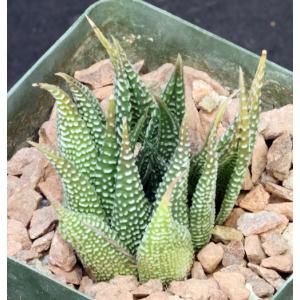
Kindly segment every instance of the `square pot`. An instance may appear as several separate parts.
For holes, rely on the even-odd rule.
[[[111,34],[120,40],[131,61],[144,58],[150,70],[155,68],[168,61],[174,61],[178,52],[182,55],[184,64],[208,72],[211,76],[230,88],[236,88],[238,80],[238,67],[242,66],[248,83],[253,76],[258,62],[258,56],[240,47],[183,20],[140,0],[103,0],[95,3],[86,10],[85,14],[89,15],[104,32]],[[12,156],[17,150],[25,146],[27,140],[35,139],[39,128],[43,122],[47,120],[53,103],[48,96],[30,85],[35,82],[42,82],[57,83],[59,79],[53,74],[61,70],[72,75],[75,70],[84,68],[105,57],[105,51],[99,44],[86,20],[83,14],[67,31],[30,69],[11,89],[8,94],[8,158]],[[18,299],[27,300],[44,299],[84,300],[90,298],[42,274],[27,265],[8,257],[8,299],[13,300]],[[271,62],[267,62],[266,75],[266,83],[263,89],[263,109],[267,110],[287,104],[292,102],[292,72],[281,67]],[[292,299],[292,275],[282,288],[273,298],[277,300],[287,300]]]

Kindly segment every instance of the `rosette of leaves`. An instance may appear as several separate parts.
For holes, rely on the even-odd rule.
[[[57,121],[58,153],[42,145],[30,142],[51,161],[60,176],[64,190],[64,203],[52,203],[59,215],[59,230],[63,238],[73,246],[85,269],[96,280],[108,280],[117,274],[138,276],[141,281],[157,278],[167,285],[170,281],[184,279],[189,275],[195,252],[209,242],[214,224],[224,222],[230,213],[239,192],[255,141],[260,109],[260,93],[264,72],[266,56],[264,51],[250,89],[246,90],[242,71],[240,69],[240,110],[235,120],[221,138],[217,140],[217,129],[230,97],[220,105],[205,144],[200,151],[191,157],[189,134],[186,120],[182,58],[178,56],[175,69],[160,98],[153,97],[139,76],[134,70],[119,42],[115,38],[107,39],[92,21],[88,19],[101,43],[106,49],[115,71],[114,88],[114,97],[110,99],[107,112],[102,111],[98,102],[87,87],[69,75],[62,73],[56,73],[67,82],[72,97],[57,86],[44,83],[34,84],[50,93],[57,102]],[[139,154],[134,154],[137,143],[141,144]]]

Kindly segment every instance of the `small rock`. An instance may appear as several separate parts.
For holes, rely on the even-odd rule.
[[[192,98],[192,90],[191,83],[188,83],[188,79],[184,77],[185,83],[185,105],[186,117],[187,125],[189,130],[190,142],[190,149],[192,154],[198,152],[203,142],[201,138],[201,134],[202,127],[199,116],[198,111]]]
[[[196,279],[192,279],[194,278],[183,281],[174,281],[170,283],[169,290],[170,292],[185,299],[197,300],[198,299],[212,299],[210,298],[215,290],[220,290],[216,281],[212,279],[202,280]],[[226,299],[223,294],[223,297],[218,299]]]
[[[243,182],[241,188],[241,190],[248,191],[252,189],[253,185],[250,172],[248,168],[247,167],[245,174]]]
[[[52,231],[42,236],[34,241],[31,248],[35,251],[39,253],[43,252],[49,249],[51,244],[52,239],[54,235],[54,231]]]
[[[166,292],[156,292],[152,294],[145,298],[142,299],[145,300],[178,300],[183,299],[177,296],[171,295],[170,293]]]
[[[275,291],[273,287],[273,286],[268,283],[263,279],[258,276],[254,277],[256,278],[252,278],[247,281],[247,283],[251,285],[252,288],[255,295],[259,297],[266,297],[271,296],[273,295]]]
[[[269,173],[274,177],[282,181],[288,177],[292,162],[292,142],[291,138],[289,134],[284,133],[276,139],[273,142],[268,152],[267,157],[267,164],[266,168]]]
[[[235,117],[239,114],[240,108],[240,101],[238,98],[234,98],[230,100],[227,106],[222,119],[222,124],[226,126],[224,127],[227,127],[234,122]]]
[[[287,227],[282,234],[282,237],[287,241],[288,249],[287,253],[293,254],[293,223],[289,223]]]
[[[37,258],[40,258],[41,256],[41,254],[35,250],[34,249],[31,249],[27,250],[22,250],[16,253],[15,258],[21,261],[27,262]]]
[[[194,80],[201,80],[203,81],[212,87],[219,95],[224,96],[228,96],[229,94],[229,92],[225,89],[216,81],[211,78],[208,74],[204,72],[193,68],[188,66],[184,66],[183,68],[184,78],[186,78],[187,82],[187,83],[191,84]]]
[[[266,166],[267,162],[267,158],[268,148],[264,139],[262,135],[258,134],[257,136],[255,145],[253,150],[252,157],[251,167],[252,181],[255,184],[262,174]]]
[[[14,193],[20,189],[24,188],[24,186],[28,186],[28,188],[34,188],[34,187],[20,179],[19,177],[15,176],[8,175],[7,178],[7,198],[9,199]]]
[[[80,291],[87,294],[88,295],[95,298],[96,292],[95,295],[91,295],[87,293],[88,289],[92,286],[93,286],[93,280],[91,279],[87,276],[83,276],[80,283],[79,290]]]
[[[282,254],[288,250],[288,247],[287,242],[281,235],[277,233],[274,233],[269,235],[264,239],[262,241],[262,249],[263,247],[265,253],[269,256],[274,256]]]
[[[208,113],[202,110],[200,110],[199,113],[199,118],[201,127],[200,128],[200,135],[202,143],[203,144],[205,142],[210,130],[212,124],[215,118],[217,111],[213,111],[212,113]],[[224,132],[224,127],[220,124],[218,128],[217,134],[217,138],[220,138]]]
[[[80,267],[76,266],[75,267],[74,269],[68,272],[65,271],[57,267],[50,264],[49,263],[48,268],[48,269],[60,280],[65,283],[69,283],[77,285],[79,285],[81,281],[82,275],[82,271]]]
[[[245,213],[245,212],[242,208],[238,207],[236,208],[234,208],[231,213],[227,219],[224,224],[225,226],[230,227],[236,228],[237,226],[237,221],[240,217],[241,215]]]
[[[58,218],[56,212],[52,206],[47,206],[49,207],[44,207],[35,211],[33,215],[32,219],[30,223],[29,234],[31,239],[35,239],[54,229],[58,221]]]
[[[13,240],[7,240],[7,255],[9,256],[13,256],[17,254],[18,252],[22,250],[22,246],[21,242],[20,242]]]
[[[42,160],[46,161],[46,160],[40,152],[36,149],[32,147],[28,148],[23,148],[16,152],[12,158],[8,161],[7,166],[7,174],[10,175],[15,176],[22,175],[25,167],[33,162],[36,163],[40,160]]]
[[[289,173],[288,177],[282,182],[283,187],[287,188],[288,189],[293,190],[293,171],[292,169]]]
[[[44,176],[45,170],[49,162],[44,159],[39,159],[39,160],[31,162],[30,164],[26,165],[23,169],[22,174],[20,178],[23,182],[27,182],[30,183],[33,188],[35,188]]]
[[[200,262],[196,261],[194,261],[191,271],[191,277],[197,279],[207,279],[207,276],[206,276],[202,266]]]
[[[228,266],[223,268],[218,271],[223,272],[232,272],[239,273],[243,275],[246,281],[253,278],[257,277],[257,274],[255,273],[251,270],[250,269],[243,266],[237,265],[230,265]]]
[[[212,273],[217,267],[223,258],[224,252],[223,247],[218,244],[216,244],[212,242],[211,242],[205,246],[198,252],[197,257],[197,258],[200,262],[204,270],[208,273]]]
[[[207,95],[203,97],[201,102],[200,102],[198,107],[197,108],[201,109],[208,112],[212,112],[213,110],[217,108],[221,100],[221,96],[214,92],[211,96]]]
[[[263,184],[265,186],[266,183],[269,182],[277,184],[279,183],[279,180],[275,178],[269,174],[265,171],[264,171],[261,176],[259,182]]]
[[[269,203],[265,208],[265,210],[270,211],[272,211],[283,215],[287,217],[290,221],[293,220],[293,203],[291,202],[284,202],[280,203]]]
[[[243,243],[240,241],[234,240],[236,241],[231,241],[229,244],[224,247],[224,255],[222,261],[222,265],[226,267],[226,266],[233,265],[239,265],[243,263],[243,259],[245,255],[244,246],[243,248]]]
[[[234,265],[232,265],[221,269],[220,271],[229,273],[234,272],[239,273],[245,277],[246,283],[250,285],[253,291],[258,297],[262,297],[271,296],[274,292],[274,290],[272,286],[263,279],[261,278],[254,272],[250,269],[242,266]]]
[[[42,198],[42,196],[32,189],[28,189],[27,187],[24,187],[13,194],[8,200],[8,211],[7,213],[9,218],[11,218],[19,221],[23,223],[24,226],[27,227],[31,219],[34,212],[37,208],[39,203]]]
[[[97,287],[96,300],[117,300],[121,299],[128,300],[133,300],[133,296],[132,295],[128,290],[120,288],[119,286],[113,285],[105,282],[104,282],[97,283]]]
[[[7,224],[7,236],[8,250],[7,248],[8,255],[12,256],[16,254],[18,251],[31,248],[31,242],[29,238],[28,233],[23,223],[19,221],[12,219],[8,219]]]
[[[50,164],[46,169],[45,173],[44,180],[39,183],[38,187],[43,195],[51,202],[62,202],[63,198],[63,189],[61,181],[59,176],[55,170]]]
[[[131,292],[135,298],[142,298],[146,297],[151,294],[164,291],[163,290],[163,286],[160,280],[158,279],[153,279],[139,286]]]
[[[75,79],[76,79],[90,86],[92,90],[99,88],[103,86],[110,85],[113,83],[113,79],[114,75],[113,67],[110,60],[109,59],[105,59],[96,63],[85,69],[76,71],[74,75]],[[138,72],[142,67],[144,63],[144,61],[140,61],[135,64],[134,65],[134,69]]]
[[[103,283],[107,284],[109,283],[104,282],[94,283],[96,284],[91,283],[87,280],[86,279],[83,283],[86,285],[81,286],[82,291],[86,294],[92,298],[95,298],[98,291],[102,291],[101,290],[103,287]]]
[[[102,101],[103,100],[111,96],[113,93],[114,88],[113,85],[108,85],[106,86],[102,86],[104,87],[97,88],[92,91],[93,95],[98,99]],[[106,111],[108,110],[103,110]]]
[[[57,149],[58,147],[57,137],[56,130],[56,120],[54,119],[50,120],[49,120],[43,123],[39,131],[39,143],[47,145],[54,149]]]
[[[74,253],[74,251],[70,244],[63,240],[57,230],[52,240],[52,241],[49,253],[49,260],[52,265],[55,265],[68,272],[68,271],[72,270],[74,266],[76,263],[76,257]]]
[[[36,258],[27,262],[27,264],[31,266],[38,271],[38,272],[43,274],[49,277],[53,278],[54,276],[48,268],[48,262],[46,261],[47,255],[43,257],[45,258]]]
[[[252,235],[255,234],[259,234],[275,228],[285,222],[288,221],[286,217],[277,213],[268,211],[259,211],[261,212],[251,213],[246,213],[244,214],[238,219],[237,224],[239,230],[246,236]]]
[[[268,183],[265,183],[265,189],[270,193],[281,198],[291,201],[293,201],[293,191],[286,188],[270,182],[266,182]]]
[[[109,283],[117,286],[121,288],[126,290],[131,291],[135,290],[138,286],[139,284],[136,277],[132,275],[116,275],[114,278],[109,281]]]
[[[260,234],[261,239],[267,239],[269,235],[273,234],[275,233],[280,234],[285,230],[289,223],[289,221],[284,215],[280,214],[278,214],[281,220],[281,223],[279,225],[272,229]]]
[[[251,269],[268,282],[276,289],[278,290],[284,284],[284,280],[282,278],[276,271],[259,266],[255,264],[249,263],[248,262],[248,267]]]
[[[275,139],[276,138],[285,132],[293,136],[293,107],[292,103],[282,107],[278,109],[274,109],[266,112],[261,113],[260,118],[260,122],[258,131],[264,136],[265,140]]]
[[[248,300],[250,294],[248,290],[245,287],[245,278],[241,274],[233,272],[231,273],[219,272],[215,272],[213,275],[214,278],[218,283],[220,287],[230,300]]]
[[[239,206],[246,210],[254,212],[259,211],[264,209],[268,203],[268,201],[270,197],[269,193],[266,192],[261,184],[259,184],[253,188],[249,193],[247,193],[245,197],[243,197],[239,203]]]
[[[152,95],[160,95],[162,91],[165,87],[169,79],[175,68],[173,64],[169,63],[166,63],[162,65],[157,69],[153,71],[141,76],[141,78],[145,84],[150,90]]]
[[[219,95],[218,95],[210,85],[205,82],[201,80],[194,80],[192,84],[192,93],[193,99],[198,109],[201,108],[206,111],[209,112],[213,111],[218,105],[220,101]]]
[[[212,234],[213,240],[216,242],[221,241],[226,244],[230,242],[231,241],[237,240],[239,241],[243,241],[244,238],[242,233],[238,230],[234,228],[220,225],[216,225],[213,229]]]
[[[258,236],[256,235],[251,235],[245,238],[245,251],[249,262],[260,264],[262,259],[264,259],[266,256],[261,246],[260,240]]]
[[[274,288],[268,283],[263,279],[261,278],[254,272],[248,268],[241,266],[235,265],[231,265],[229,266],[221,269],[220,272],[222,272],[233,273],[231,272],[242,274],[246,281],[246,288],[248,284],[249,285],[255,294],[259,297],[263,297],[272,295],[274,292]]]
[[[263,267],[273,269],[277,271],[287,273],[291,273],[293,270],[293,258],[291,254],[285,254],[283,255],[279,255],[266,258],[262,260],[261,265]]]

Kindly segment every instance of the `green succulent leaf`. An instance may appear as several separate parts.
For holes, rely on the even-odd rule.
[[[68,160],[88,178],[92,183],[97,161],[98,152],[95,144],[91,136],[88,128],[85,122],[81,118],[75,105],[69,96],[60,88],[54,85],[43,83],[33,85],[39,87],[49,92],[53,96],[56,101],[57,107],[57,126],[59,150],[60,154]]]
[[[215,222],[215,206],[216,186],[218,171],[218,157],[216,136],[218,125],[223,115],[228,102],[228,100],[222,103],[218,111],[205,146],[206,158],[201,175],[192,198],[192,205],[190,209],[190,228],[194,249],[198,250],[209,242]]]
[[[178,135],[179,131],[178,126],[171,113],[167,106],[160,99],[156,99],[159,107],[160,116],[158,144],[158,154],[166,161],[166,166],[175,150],[177,146],[178,142]]]
[[[240,192],[241,187],[245,172],[248,166],[252,151],[254,146],[256,133],[259,120],[260,102],[260,92],[262,85],[261,81],[264,75],[266,56],[265,50],[263,52],[258,67],[258,68],[249,93],[250,109],[249,108],[247,96],[245,88],[243,72],[240,68],[240,96],[241,100],[239,126],[239,141],[237,151],[237,157],[235,165],[230,177],[220,209],[216,221],[218,224],[222,224],[228,217]]]
[[[178,223],[173,219],[169,203],[170,203],[172,195],[172,191],[177,182],[181,178],[177,177],[169,186],[166,192],[163,196],[147,228],[137,252],[137,261],[139,277],[140,281],[144,282],[149,280],[158,278],[161,279],[164,284],[168,284],[173,280],[181,280],[187,277],[193,261],[193,250],[190,233],[187,227]]]
[[[122,136],[122,121],[124,117],[126,118],[129,126],[131,128],[132,113],[131,112],[132,106],[130,101],[131,95],[129,89],[129,84],[125,73],[124,68],[120,61],[119,61],[118,65],[115,69],[116,77],[115,75],[114,91],[114,95],[116,102],[116,128],[118,140],[119,144],[121,144]]]
[[[65,158],[60,156],[52,150],[48,149],[46,146],[32,142],[29,143],[39,150],[43,154],[48,158],[55,168],[60,176],[61,180],[63,184],[64,192],[64,205],[68,208],[76,212],[87,213],[91,213],[96,215],[104,219],[105,217],[104,211],[102,209],[101,202],[95,190],[94,186],[90,184],[89,179],[77,168],[70,162]]]
[[[143,129],[145,125],[146,121],[148,117],[148,108],[144,113],[139,119],[132,130],[131,137],[131,144],[133,149],[138,141],[139,137],[141,137],[142,133],[143,133]]]
[[[249,93],[250,116],[250,129],[249,146],[251,152],[253,148],[256,140],[256,139],[259,122],[259,116],[261,109],[261,91],[263,84],[263,80],[265,72],[266,64],[267,54],[266,50],[263,50],[262,53],[258,66],[256,73],[252,82],[252,84]]]
[[[132,125],[134,126],[142,116],[146,110],[152,111],[155,109],[156,105],[154,97],[151,95],[148,89],[145,84],[141,79],[138,74],[134,69],[132,65],[128,59],[125,52],[122,48],[120,44],[117,40],[113,38],[113,43],[114,41],[115,48],[124,67],[125,72],[129,83],[129,90],[131,95],[132,115]]]
[[[101,109],[97,98],[93,95],[88,87],[82,84],[78,81],[69,75],[64,73],[58,73],[55,75],[62,77],[67,83],[73,96],[73,100],[75,101],[77,109],[82,118],[85,122],[87,126],[95,144],[99,153],[103,144],[103,140],[105,129],[105,117]]]
[[[158,205],[171,182],[179,174],[188,174],[189,168],[189,154],[190,142],[188,130],[185,117],[181,126],[178,146],[177,147],[170,161],[167,171],[164,176],[162,181],[159,186],[156,195],[156,204]],[[184,176],[180,182],[174,187],[170,203],[171,208],[172,216],[178,223],[188,226],[189,224],[189,215],[187,193],[188,176]]]
[[[149,221],[150,211],[151,208],[149,203],[145,197],[143,189],[131,147],[126,119],[124,117],[123,122],[123,128],[122,141],[119,160],[116,174],[115,197],[113,207],[111,225],[112,229],[118,234],[119,238],[130,251],[131,253],[135,253],[143,235],[145,229]]]
[[[115,195],[116,174],[120,148],[118,144],[117,139],[115,128],[115,102],[113,99],[109,99],[106,124],[106,129],[103,143],[102,150],[98,158],[95,175],[95,189],[101,200],[103,208],[105,212],[107,219],[110,220],[111,218]]]
[[[118,238],[116,233],[104,222],[95,215],[79,213],[63,208],[59,204],[55,204],[54,206],[58,214],[59,220],[59,230],[63,238],[72,245],[86,270],[89,275],[97,281],[109,280],[116,275],[137,275],[137,271],[135,259]]]
[[[176,121],[178,127],[180,126],[185,112],[185,94],[184,87],[183,68],[182,59],[179,53],[177,58],[174,72],[168,82],[162,96],[162,101],[164,101],[169,109],[169,110]]]

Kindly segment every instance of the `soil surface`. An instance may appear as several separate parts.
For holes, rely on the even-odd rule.
[[[149,0],[149,2],[195,24],[204,28],[252,51],[259,53],[264,48],[268,49],[269,59],[287,68],[292,70],[292,0],[273,0],[263,1],[259,0],[245,1],[232,0],[228,1],[218,0],[191,0],[187,1],[175,0],[171,1],[165,0]],[[95,0],[66,0],[62,1],[56,0],[47,1],[29,0],[25,1],[19,0],[10,0],[8,4],[8,89],[12,86],[49,47],[59,38],[76,19]]]

